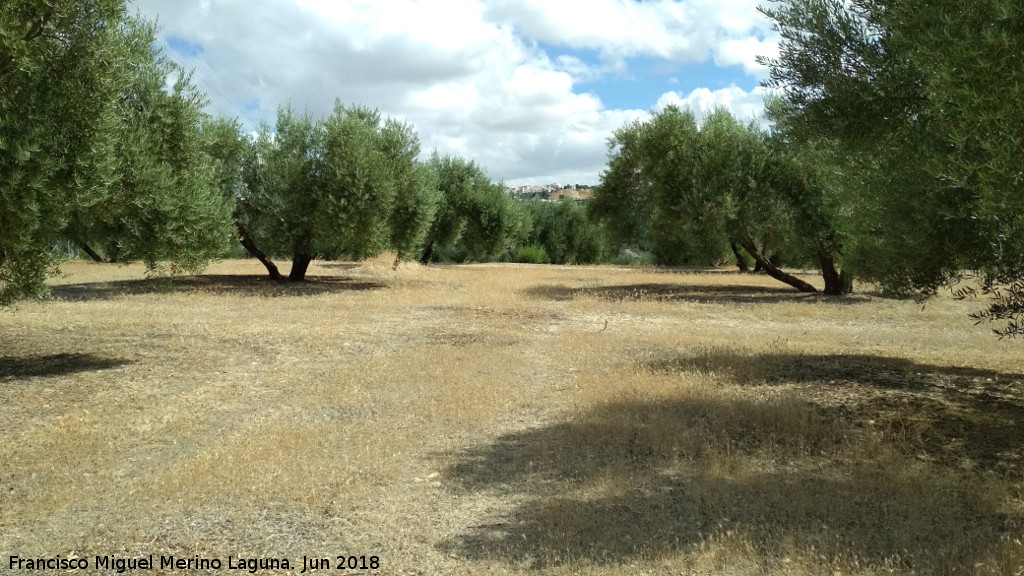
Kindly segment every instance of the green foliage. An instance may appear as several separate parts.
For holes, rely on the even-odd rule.
[[[414,162],[419,152],[419,140],[408,125],[392,120],[383,120],[378,112],[362,107],[345,107],[338,102],[332,115],[317,122],[308,113],[299,115],[287,107],[279,111],[276,128],[261,127],[244,160],[241,172],[245,188],[239,200],[239,221],[263,249],[272,254],[293,256],[292,280],[302,280],[310,259],[318,254],[347,254],[354,258],[373,257],[392,247],[405,258],[422,242],[437,201],[436,183],[429,169]]]
[[[870,148],[877,139],[909,122],[920,109],[923,102],[920,70],[901,53],[896,52],[881,20],[888,8],[887,3],[874,0],[780,0],[758,9],[776,22],[781,36],[780,55],[777,59],[759,57],[759,61],[769,66],[771,74],[770,84],[784,95],[784,102],[801,112],[786,123],[785,132],[791,136],[839,138],[857,143],[856,149]]]
[[[1024,70],[1019,66],[1024,49],[1024,6],[1014,0],[984,0],[968,3],[946,0],[925,5],[887,0],[785,0],[763,11],[777,22],[784,41],[779,58],[763,60],[772,69],[772,82],[783,94],[783,100],[770,110],[781,133],[795,143],[830,151],[831,170],[843,211],[851,217],[848,237],[854,241],[849,253],[860,275],[876,280],[892,293],[928,296],[969,270],[978,270],[984,290],[1001,298],[982,319],[1013,320],[1014,290],[993,291],[1024,278],[1024,210],[1020,191],[1024,176]],[[1003,335],[1022,335],[1019,325],[1007,323]]]
[[[45,294],[44,279],[53,272],[56,262],[49,248],[69,216],[69,208],[101,196],[114,167],[109,155],[112,144],[113,106],[117,92],[117,30],[124,17],[124,0],[80,2],[76,0],[35,1],[7,0],[0,8],[0,306],[19,298]]]
[[[715,265],[736,258],[745,263],[741,248],[772,276],[806,292],[816,288],[778,269],[774,262],[782,254],[797,262],[821,264],[828,294],[843,293],[835,260],[842,246],[834,224],[838,213],[833,210],[823,186],[812,171],[810,159],[790,149],[784,142],[774,141],[754,124],[741,124],[725,109],[714,110],[699,123],[691,112],[669,106],[644,123],[634,122],[617,131],[610,143],[610,161],[593,205],[593,216],[605,222],[618,240],[650,241],[655,260],[661,264]]]
[[[102,245],[110,258],[144,260],[152,270],[169,263],[170,270],[197,270],[222,250],[230,235],[231,199],[221,197],[214,188],[214,163],[203,149],[199,127],[203,97],[191,86],[188,76],[153,50],[154,28],[150,23],[126,17],[124,1],[96,0],[87,2],[11,0],[0,8],[0,223],[0,306],[21,297],[46,294],[42,281],[54,270],[55,260],[48,246],[67,236],[84,245],[94,241]],[[170,91],[164,85],[172,74],[178,79]]]
[[[551,263],[562,264],[589,264],[603,261],[610,252],[603,226],[588,217],[586,209],[566,197],[559,202],[550,202],[534,201],[523,203],[531,211],[533,226],[526,240],[531,244],[543,248]]]
[[[516,253],[515,261],[520,263],[543,264],[550,264],[551,260],[547,252],[542,246],[531,244],[519,247]]]
[[[728,249],[729,227],[739,228],[737,194],[745,194],[749,175],[747,169],[753,161],[747,136],[754,136],[721,110],[710,116],[701,130],[693,113],[670,106],[644,123],[636,122],[616,131],[611,143],[609,168],[604,173],[592,207],[593,213],[608,225],[616,239],[627,241],[649,237],[657,260],[661,264],[713,263],[722,259]]]
[[[609,142],[609,167],[601,174],[601,182],[588,206],[591,216],[603,223],[611,239],[620,244],[639,242],[651,242],[650,221],[656,212],[650,188],[652,183],[647,180],[643,169],[645,165],[644,148],[646,141],[647,126],[639,121],[635,121],[615,131]]]
[[[242,172],[246,188],[238,203],[242,218],[263,249],[274,255],[290,255],[294,249],[310,251],[317,215],[317,199],[313,185],[314,162],[319,151],[312,117],[308,114],[297,116],[289,107],[278,111],[276,131],[272,132],[268,125],[261,126],[245,159]]]
[[[410,126],[389,120],[386,124],[382,136],[383,148],[395,186],[395,200],[389,220],[390,236],[390,247],[395,250],[399,259],[408,259],[416,255],[432,224],[440,195],[434,173],[429,166],[414,161],[419,152],[418,139]]]
[[[440,195],[437,211],[426,237],[427,247],[422,260],[429,261],[433,256],[446,256],[457,261],[488,261],[500,258],[525,235],[529,222],[524,212],[518,209],[503,187],[490,181],[485,172],[474,163],[458,157],[442,156],[434,154],[428,164],[436,180]]]
[[[226,169],[208,152],[211,147],[201,130],[205,100],[181,69],[152,50],[156,31],[151,23],[129,20],[122,27],[123,56],[120,82],[122,89],[116,105],[117,121],[112,155],[117,168],[103,198],[75,210],[67,233],[77,240],[97,244],[113,261],[142,260],[152,270],[166,266],[172,272],[198,272],[210,260],[219,256],[232,238],[233,198],[220,190]],[[165,86],[168,76],[178,78],[169,92]]]
[[[244,184],[241,179],[242,165],[250,143],[242,132],[242,127],[236,119],[212,118],[203,116],[201,120],[202,149],[213,161],[215,184],[223,196],[232,200],[241,195],[244,190]]]
[[[738,216],[734,193],[743,193],[743,189],[731,190],[732,183],[746,189],[747,175],[744,171],[750,163],[749,146],[745,157],[742,139],[745,128],[731,120],[725,112],[717,112],[706,120],[706,128],[702,130],[693,114],[670,106],[644,123],[635,122],[616,131],[610,143],[609,168],[604,172],[591,209],[596,217],[607,224],[614,238],[620,241],[650,241],[656,262],[667,265],[692,264],[711,264],[721,261],[728,251],[729,226]]]

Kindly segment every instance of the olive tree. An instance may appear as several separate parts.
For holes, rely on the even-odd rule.
[[[208,261],[221,255],[233,235],[232,219],[233,199],[220,191],[219,165],[225,160],[212,155],[202,126],[213,122],[202,111],[206,99],[191,83],[189,75],[151,48],[155,38],[155,26],[145,21],[129,20],[122,24],[121,88],[116,102],[113,146],[110,152],[115,168],[102,196],[73,208],[65,234],[78,243],[95,258],[117,261],[142,260],[152,270],[166,266],[172,272],[201,270]],[[175,78],[172,88],[166,86],[168,78]]]
[[[45,294],[44,278],[54,269],[56,258],[49,248],[57,240],[72,237],[100,259],[88,241],[97,240],[117,259],[141,259],[153,270],[169,262],[171,270],[197,270],[222,250],[230,234],[230,202],[215,191],[211,158],[201,149],[199,127],[204,101],[184,73],[152,48],[156,29],[151,23],[126,16],[124,1],[105,0],[40,2],[12,0],[0,7],[0,290],[0,306],[25,296]],[[167,90],[169,76],[177,79]]]
[[[242,245],[272,254],[290,254],[292,261],[289,280],[303,281],[310,263],[316,255],[336,256],[344,253],[356,259],[375,255],[392,248],[407,258],[423,239],[437,203],[437,191],[430,169],[414,161],[419,152],[419,140],[409,125],[393,120],[383,120],[378,112],[362,107],[347,107],[338,103],[330,116],[317,122],[309,113],[297,114],[287,106],[279,111],[274,132],[266,124],[257,132],[241,170],[245,187],[239,197],[239,222],[244,232]],[[263,259],[272,277],[280,276],[270,260]]]
[[[843,208],[851,220],[851,256],[860,275],[876,280],[893,293],[929,295],[961,278],[967,270],[977,271],[982,289],[996,297],[995,305],[977,317],[1006,321],[1002,335],[1024,335],[1024,219],[1020,192],[1024,174],[1024,71],[1019,64],[1024,50],[1024,7],[1015,0],[984,0],[968,3],[945,0],[927,4],[877,0],[781,0],[761,9],[775,21],[783,39],[779,58],[761,59],[772,70],[770,84],[782,93],[782,104],[772,111],[778,130],[790,139],[832,151],[832,177],[843,193]]]
[[[635,122],[617,131],[611,142],[609,168],[605,171],[592,209],[595,216],[608,222],[614,234],[643,231],[648,234],[656,255],[661,263],[716,263],[729,252],[742,250],[754,260],[763,272],[802,291],[817,292],[813,285],[780,269],[772,260],[771,252],[785,249],[789,255],[801,255],[822,267],[828,294],[844,292],[835,264],[834,249],[823,242],[812,242],[813,250],[810,254],[799,223],[817,222],[816,226],[828,227],[831,216],[809,200],[819,193],[798,163],[798,158],[783,151],[759,127],[739,122],[725,109],[714,110],[699,123],[692,113],[670,106],[645,122]]]
[[[125,17],[124,0],[34,2],[27,0],[10,0],[0,5],[0,306],[16,299],[45,293],[44,280],[57,263],[48,248],[68,219],[68,208],[101,196],[114,167],[109,154],[113,144],[113,108],[117,93],[117,29]]]
[[[522,236],[526,215],[513,204],[513,200],[505,191],[503,187],[491,181],[483,169],[473,162],[460,157],[442,156],[434,154],[428,163],[435,176],[440,194],[437,210],[426,237],[424,250],[420,259],[421,263],[428,264],[439,250],[454,250],[467,259],[478,260],[491,260],[503,253]]]

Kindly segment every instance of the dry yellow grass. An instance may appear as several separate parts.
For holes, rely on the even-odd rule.
[[[922,306],[860,294],[837,300],[797,294],[764,277],[728,273],[512,265],[425,267],[382,260],[361,264],[315,263],[312,282],[298,286],[266,282],[256,261],[223,261],[201,277],[151,283],[140,268],[72,262],[54,283],[55,302],[26,303],[0,316],[0,572],[9,571],[8,557],[143,556],[288,558],[297,573],[304,557],[379,556],[381,574],[1024,574],[1024,347],[1017,341],[999,341],[965,317],[980,304],[940,298]]]

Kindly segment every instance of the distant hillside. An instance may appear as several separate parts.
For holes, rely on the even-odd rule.
[[[522,190],[510,189],[509,193],[518,198],[528,200],[539,199],[543,201],[558,201],[564,198],[568,198],[579,201],[589,200],[593,198],[594,194],[594,188],[569,188],[553,189],[549,187],[530,187],[534,189]]]

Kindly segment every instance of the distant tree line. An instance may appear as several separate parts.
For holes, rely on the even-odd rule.
[[[418,137],[410,126],[363,107],[339,105],[324,119],[283,107],[274,126],[261,126],[253,138],[236,122],[203,114],[206,101],[187,73],[155,49],[155,25],[127,13],[125,0],[53,1],[12,0],[0,6],[0,305],[46,293],[44,282],[60,260],[53,245],[69,239],[94,260],[108,262],[144,261],[152,271],[195,272],[223,254],[234,240],[265,265],[271,278],[284,279],[273,258],[290,258],[289,280],[301,281],[314,257],[366,258],[391,249],[401,258],[458,261],[515,259],[521,243],[542,243],[553,261],[593,261],[603,250],[573,246],[550,229],[560,226],[545,209],[512,200],[475,165],[462,159],[436,156],[421,163]],[[552,214],[566,214],[571,227],[595,228],[577,208],[556,208]]]
[[[124,0],[11,0],[0,6],[0,305],[42,294],[59,258],[52,246],[71,240],[93,259],[112,262],[143,261],[152,271],[195,272],[236,244],[264,264],[271,278],[302,281],[313,258],[364,258],[392,250],[398,258],[432,262],[504,261],[586,263],[609,261],[624,243],[644,246],[657,264],[723,264],[753,268],[805,292],[818,290],[783,266],[819,269],[826,295],[848,294],[855,280],[874,282],[893,295],[926,297],[969,277],[958,295],[988,294],[993,304],[976,318],[998,321],[1003,336],[1024,335],[1024,13],[1018,0],[940,1],[923,5],[892,0],[779,0],[760,10],[775,22],[783,39],[778,58],[765,59],[777,97],[766,102],[771,129],[741,122],[722,109],[701,118],[672,106],[616,131],[610,141],[608,166],[590,203],[523,201],[510,196],[471,160],[435,155],[423,162],[415,130],[370,108],[339,104],[323,119],[284,106],[275,122],[246,135],[237,122],[203,114],[206,102],[187,73],[156,50],[154,24],[128,15]],[[287,275],[274,261],[291,260]]]

